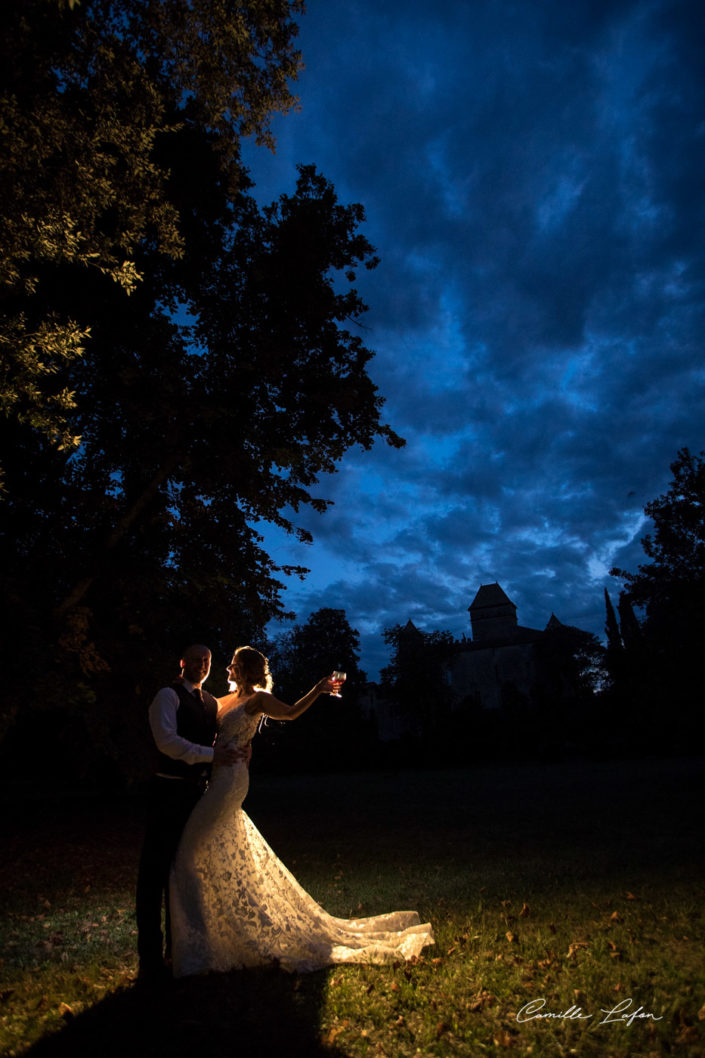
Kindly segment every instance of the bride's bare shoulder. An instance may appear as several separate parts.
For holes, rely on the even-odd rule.
[[[269,692],[262,690],[257,690],[250,696],[244,700],[243,706],[246,712],[250,715],[255,715],[266,711],[266,702],[273,697]]]
[[[236,704],[237,696],[236,692],[231,692],[221,697],[216,698],[218,714],[228,711]]]

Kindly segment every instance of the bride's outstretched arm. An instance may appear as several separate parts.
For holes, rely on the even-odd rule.
[[[333,689],[331,678],[327,677],[322,679],[305,695],[293,705],[289,705],[279,700],[266,691],[258,691],[248,700],[245,706],[246,711],[252,715],[262,713],[274,719],[280,720],[295,719],[308,709],[321,694],[330,693]]]

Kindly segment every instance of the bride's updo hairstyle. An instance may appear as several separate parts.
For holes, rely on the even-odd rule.
[[[271,692],[273,681],[270,672],[267,658],[257,650],[249,646],[244,646],[236,649],[233,658],[233,662],[235,681],[238,690],[244,690],[247,686],[251,686],[255,689]]]

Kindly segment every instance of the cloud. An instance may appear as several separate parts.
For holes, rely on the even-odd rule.
[[[316,162],[346,201],[362,201],[367,213],[366,234],[377,247],[382,264],[359,282],[369,306],[364,340],[376,353],[370,371],[386,400],[385,417],[409,442],[400,452],[378,443],[369,453],[351,452],[319,491],[336,502],[326,516],[301,515],[318,542],[305,551],[312,578],[289,592],[303,618],[320,605],[342,606],[360,628],[372,671],[382,656],[379,629],[412,618],[422,626],[469,632],[466,609],[480,583],[498,579],[520,608],[520,622],[542,627],[553,609],[561,619],[601,633],[604,619],[602,594],[612,564],[633,568],[642,559],[643,505],[667,488],[670,464],[680,446],[702,449],[704,256],[701,163],[703,144],[702,13],[696,0],[540,1],[527,6],[492,0],[480,4],[360,1],[341,6],[310,0],[300,36],[307,68],[301,82],[302,113],[277,123],[279,153],[272,159],[248,154],[264,199],[292,187],[295,162]]]

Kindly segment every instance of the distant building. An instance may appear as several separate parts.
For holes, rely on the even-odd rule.
[[[540,708],[548,695],[555,701],[566,702],[577,696],[573,674],[565,667],[559,654],[550,652],[549,646],[556,633],[578,631],[565,626],[552,614],[543,631],[518,624],[516,606],[497,582],[480,586],[469,608],[472,638],[456,642],[444,666],[445,686],[438,690],[450,714],[502,709],[522,712]],[[401,705],[381,697],[378,686],[370,684],[361,706],[375,717],[380,740],[387,741],[418,732],[418,722],[411,724]],[[405,658],[424,650],[424,636],[410,620],[400,632],[398,660],[402,666]],[[429,710],[439,707],[437,700],[429,703]]]
[[[516,606],[508,597],[499,584],[495,583],[480,586],[469,608],[473,640],[462,643],[449,664],[449,680],[454,700],[453,705],[470,704],[483,709],[494,709],[509,705],[530,706],[538,678],[536,646],[545,633],[540,630],[518,625]]]

